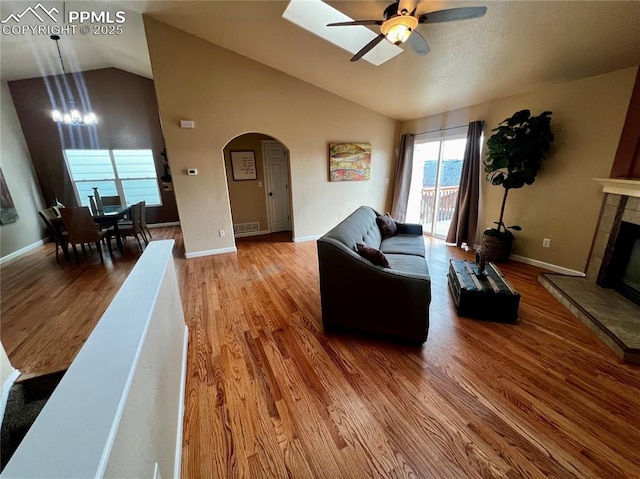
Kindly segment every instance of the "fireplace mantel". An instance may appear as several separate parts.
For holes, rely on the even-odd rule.
[[[640,197],[640,179],[610,178],[595,178],[593,179],[603,185],[603,193],[609,193],[623,195],[634,197]]]

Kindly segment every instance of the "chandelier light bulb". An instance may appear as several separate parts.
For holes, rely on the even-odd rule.
[[[97,124],[97,119],[96,115],[92,112],[89,113],[85,115],[83,120],[85,124],[89,125],[93,125]]]
[[[52,111],[52,117],[55,122],[59,122],[63,121],[63,117],[61,112],[57,109]]]
[[[79,123],[81,120],[82,122],[82,117],[80,113],[77,109],[72,109],[70,112],[71,118],[74,123]]]

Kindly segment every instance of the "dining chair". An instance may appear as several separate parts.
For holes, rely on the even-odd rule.
[[[110,254],[112,254],[112,249],[109,235],[114,230],[100,231],[95,223],[88,207],[68,207],[60,210],[61,215],[68,237],[68,242],[71,243],[75,258],[77,264],[79,261],[76,245],[80,244],[86,257],[86,252],[84,248],[84,244],[94,243],[100,255],[101,262],[104,263],[104,259],[100,242],[103,238],[107,238],[107,244]]]
[[[146,200],[145,202],[144,200],[140,202],[141,206],[140,224],[141,226],[142,232],[145,242],[145,244],[148,244],[148,242],[145,235],[145,230],[149,236],[149,240],[152,239],[152,236],[146,222]]]
[[[142,230],[141,221],[141,210],[142,206],[140,202],[131,206],[131,220],[118,223],[118,231],[123,240],[125,240],[127,236],[134,236],[138,243],[140,250],[143,251],[142,245],[140,241],[139,235],[141,235],[146,244],[146,239]],[[109,234],[114,236],[115,232],[112,229]]]
[[[67,249],[68,240],[67,233],[62,231],[61,228],[54,225],[54,221],[61,219],[57,214],[55,207],[51,207],[37,212],[45,224],[51,236],[56,243],[56,261],[59,261],[59,248],[62,248],[64,255],[67,260],[69,259],[68,248]]]

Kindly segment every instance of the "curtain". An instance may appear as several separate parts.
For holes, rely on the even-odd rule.
[[[398,160],[396,164],[394,182],[394,190],[391,216],[401,222],[405,222],[410,187],[413,161],[413,157],[414,141],[415,135],[411,134],[405,134],[401,136],[400,147],[398,154]]]
[[[463,160],[460,184],[457,200],[449,230],[446,239],[447,243],[455,243],[458,247],[465,243],[473,248],[477,228],[478,214],[480,167],[480,155],[481,147],[480,140],[482,133],[483,121],[474,121],[469,124],[466,147]]]

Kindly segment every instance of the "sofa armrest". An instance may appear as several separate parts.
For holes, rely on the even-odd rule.
[[[396,222],[397,229],[398,234],[423,235],[423,228],[421,224],[417,224],[407,223]]]

